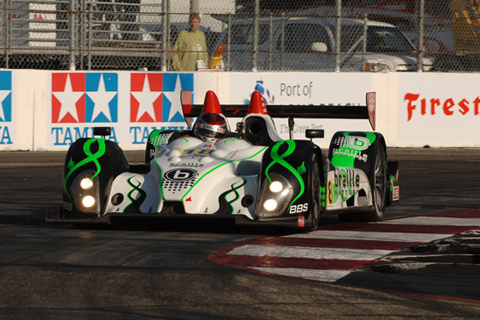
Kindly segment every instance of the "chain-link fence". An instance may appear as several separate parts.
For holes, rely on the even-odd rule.
[[[201,14],[200,30],[205,34],[207,47],[186,50],[207,50],[209,59],[222,54],[222,63],[216,58],[217,67],[230,71],[478,71],[480,67],[480,0],[301,0],[275,1],[269,0],[102,0],[0,0],[0,68],[25,68],[67,70],[173,70],[175,55],[179,53],[176,44],[179,33],[189,27],[189,14],[196,11]],[[216,50],[223,44],[227,50]]]

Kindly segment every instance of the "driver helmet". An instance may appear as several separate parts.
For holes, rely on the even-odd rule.
[[[202,140],[206,142],[214,142],[220,139],[224,138],[227,132],[227,124],[225,118],[218,114],[214,113],[204,113],[198,117],[193,130],[195,135]]]

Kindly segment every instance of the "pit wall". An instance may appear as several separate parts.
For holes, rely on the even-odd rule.
[[[193,90],[194,104],[202,104],[207,90],[216,92],[221,104],[248,104],[251,93],[255,90],[262,92],[268,104],[281,104],[300,105],[338,104],[365,105],[365,93],[372,91],[376,92],[376,131],[383,133],[389,147],[480,147],[480,74],[440,73],[240,73],[214,72],[176,73],[142,72],[76,72],[29,70],[0,70],[0,150],[63,151],[77,138],[93,136],[93,126],[108,126],[113,128],[110,139],[116,141],[126,150],[142,150],[152,129],[188,129],[181,112],[180,95],[181,90]],[[305,129],[325,129],[325,139],[315,141],[322,147],[326,149],[334,132],[342,130],[371,130],[368,120],[295,119],[293,138],[304,138]],[[283,138],[288,139],[290,133],[285,119],[275,119],[277,130]],[[235,128],[236,119],[230,119],[230,127]]]

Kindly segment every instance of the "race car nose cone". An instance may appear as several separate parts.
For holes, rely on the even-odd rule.
[[[176,156],[177,157],[172,157],[168,159],[168,161],[173,163],[177,163],[181,161],[181,158]]]

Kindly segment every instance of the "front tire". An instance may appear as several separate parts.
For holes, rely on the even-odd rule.
[[[312,169],[308,171],[310,176],[308,180],[309,180],[311,186],[310,191],[311,204],[310,207],[309,216],[311,216],[311,222],[310,226],[306,228],[307,232],[313,231],[317,229],[319,223],[321,208],[322,208],[321,201],[321,195],[320,197],[321,187],[320,170],[317,156],[314,152],[312,159]]]

